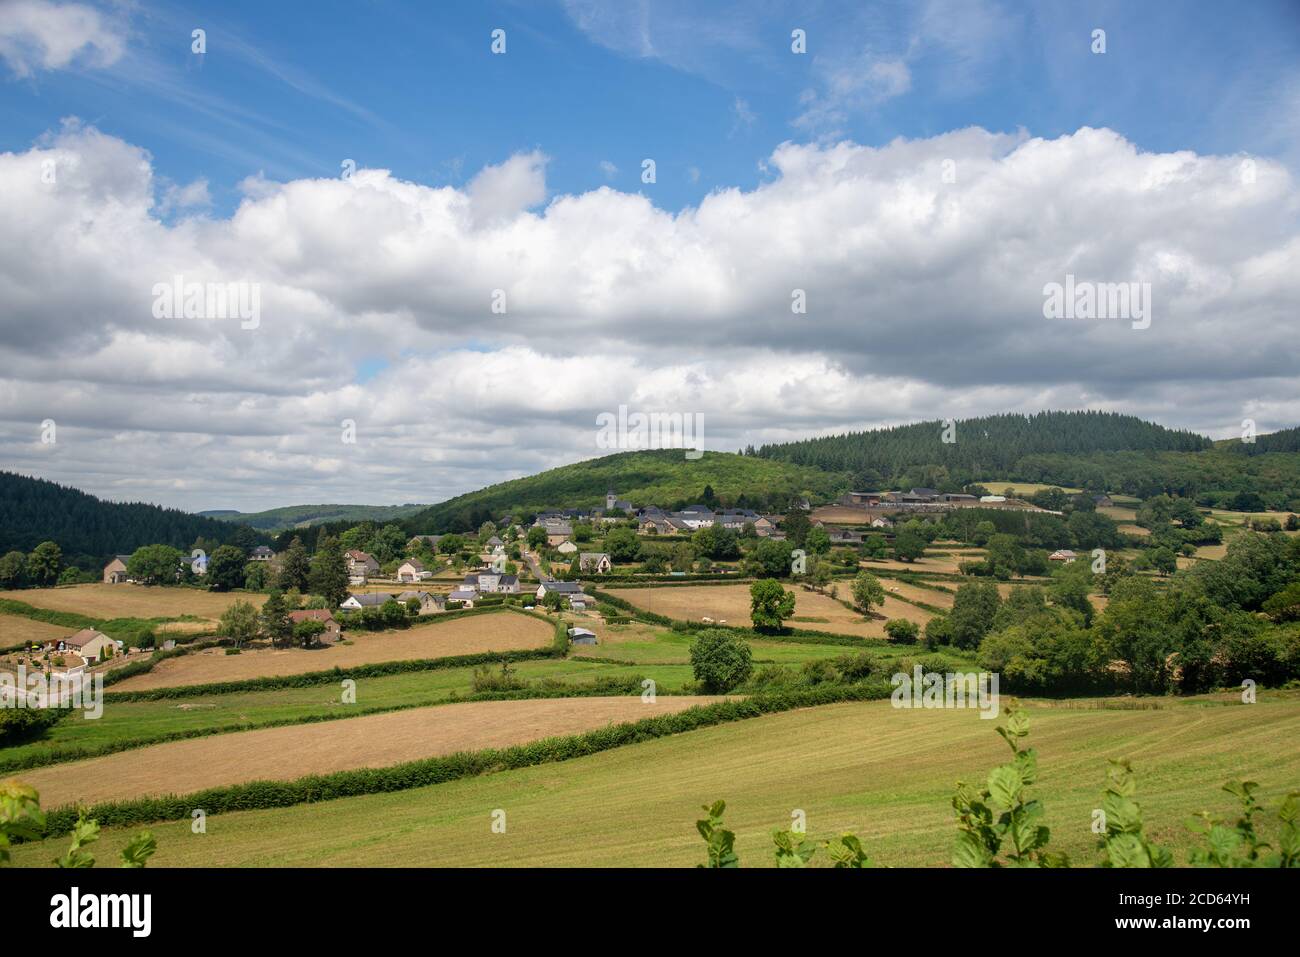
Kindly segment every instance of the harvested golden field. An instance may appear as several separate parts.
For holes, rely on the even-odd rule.
[[[0,598],[8,598],[41,608],[78,613],[99,619],[173,617],[187,614],[215,620],[235,601],[244,600],[260,607],[266,595],[239,592],[229,593],[208,592],[197,588],[140,586],[129,584],[110,585],[94,583],[50,588],[0,592]]]
[[[1028,495],[1053,488],[1058,488],[1069,494],[1077,494],[1083,490],[1071,487],[1028,482],[999,481],[993,482],[981,482],[993,495],[1006,495],[1010,492],[1013,494]]]
[[[254,730],[168,743],[24,772],[21,778],[38,789],[45,807],[191,792],[257,780],[283,780],[350,769],[385,766],[458,752],[503,747],[658,716],[717,701],[720,697],[658,697],[653,703],[632,696],[459,703],[397,711],[343,720]]]
[[[1151,535],[1150,530],[1135,524],[1119,524],[1117,530],[1121,533],[1144,537]]]
[[[434,658],[498,651],[544,648],[555,639],[553,625],[528,616],[507,611],[421,625],[404,631],[377,633],[347,633],[350,643],[314,649],[245,649],[240,655],[226,655],[220,647],[162,661],[153,670],[113,685],[113,691],[133,691],[223,681],[235,681],[274,675],[288,675],[388,661]]]
[[[1227,548],[1226,544],[1200,546],[1196,549],[1195,558],[1217,560],[1226,557]]]
[[[1119,506],[1109,506],[1096,509],[1096,512],[1117,522],[1121,523],[1134,521],[1136,514],[1136,509]]]
[[[15,615],[0,614],[0,648],[7,647],[26,641],[44,642],[57,640],[73,634],[77,629],[46,623]]]
[[[879,515],[879,511],[870,512],[865,509],[845,506],[824,506],[813,510],[810,514],[810,520],[843,525],[860,525],[869,524],[871,520]]]
[[[721,586],[679,586],[618,589],[617,594],[641,608],[676,619],[699,621],[708,616],[719,623],[745,627],[751,626],[749,585],[725,585]],[[790,627],[883,639],[885,620],[895,618],[904,618],[922,625],[933,616],[925,611],[891,596],[869,621],[828,596],[794,586],[786,588],[797,596],[794,617],[786,623]],[[847,597],[848,583],[841,583],[839,592]]]
[[[187,621],[167,622],[153,628],[155,634],[165,638],[214,633],[215,622],[210,621]]]
[[[881,574],[896,571],[930,572],[948,574],[959,574],[959,564],[963,561],[972,560],[978,556],[927,555],[912,562],[903,562],[892,559],[876,560],[865,560],[859,563],[861,568]]]
[[[952,607],[955,597],[953,593],[935,590],[918,586],[893,579],[881,578],[880,580],[887,593],[922,602],[934,606],[947,609]]]

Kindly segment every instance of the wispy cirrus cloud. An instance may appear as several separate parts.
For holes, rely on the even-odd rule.
[[[51,0],[5,0],[0,6],[0,55],[14,75],[20,78],[28,78],[41,71],[64,69],[76,65],[91,67],[108,67],[120,60],[126,47],[126,29],[118,19],[103,14],[96,8],[80,3],[56,3]]]

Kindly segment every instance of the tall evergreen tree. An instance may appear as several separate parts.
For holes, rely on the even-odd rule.
[[[316,554],[311,562],[310,583],[311,592],[324,598],[331,608],[337,607],[348,595],[349,575],[342,545],[336,538],[322,534]]]
[[[310,561],[301,538],[295,537],[283,555],[278,580],[279,588],[286,591],[295,589],[304,593],[309,589],[310,575]]]
[[[259,623],[262,630],[270,639],[273,646],[289,645],[293,636],[293,623],[289,617],[286,603],[281,593],[273,590],[264,604],[259,615]]]

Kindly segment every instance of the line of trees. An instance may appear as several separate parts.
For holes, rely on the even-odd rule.
[[[926,623],[925,643],[931,649],[947,646],[976,652],[982,668],[1001,673],[1013,692],[1056,694],[1199,692],[1249,681],[1279,685],[1300,675],[1300,539],[1249,533],[1232,542],[1223,560],[1200,563],[1171,575],[1166,586],[1134,572],[1133,566],[1113,557],[1100,575],[1082,560],[1057,570],[1050,585],[1018,587],[1003,600],[993,582],[960,585],[951,611]],[[1105,609],[1098,614],[1088,596],[1097,587],[1109,597]]]

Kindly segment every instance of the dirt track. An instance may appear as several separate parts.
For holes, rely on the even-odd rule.
[[[667,714],[720,700],[716,697],[660,697],[651,705],[638,696],[453,703],[336,721],[248,731],[170,743],[24,772],[19,777],[39,790],[44,808],[173,793],[178,794],[254,780],[285,780],[349,769],[383,766],[457,752],[512,745]]]

